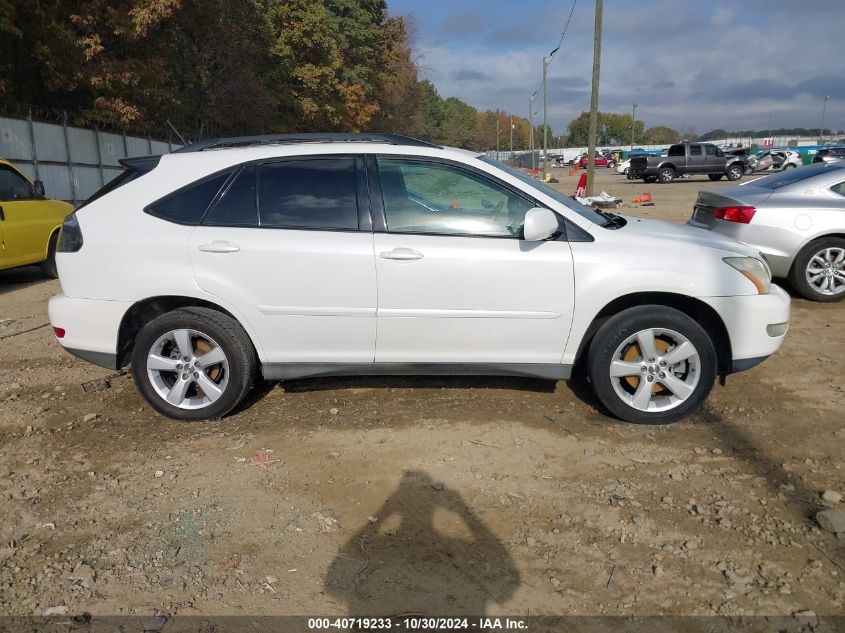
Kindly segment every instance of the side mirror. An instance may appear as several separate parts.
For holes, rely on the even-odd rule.
[[[44,184],[41,180],[34,180],[33,186],[34,194],[35,198],[43,199],[46,198],[46,193],[45,189]]]
[[[524,239],[527,241],[540,241],[548,239],[559,232],[559,220],[557,214],[548,209],[536,207],[528,210],[525,216],[524,227]]]

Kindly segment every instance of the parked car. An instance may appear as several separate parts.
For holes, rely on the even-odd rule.
[[[73,212],[73,206],[62,201],[46,199],[43,182],[37,180],[32,182],[9,161],[0,158],[0,237],[4,246],[0,254],[0,270],[39,263],[45,276],[56,278],[55,250],[60,227],[66,216]]]
[[[616,162],[612,155],[608,155],[597,152],[595,156],[594,163],[596,167],[602,167],[613,168],[616,164]],[[579,167],[583,169],[587,167],[588,163],[588,157],[585,153],[579,160]]]
[[[623,175],[627,175],[630,169],[630,165],[631,161],[630,158],[619,163],[616,168],[617,172]]]
[[[780,348],[789,320],[790,296],[770,282],[769,268],[754,248],[685,226],[594,211],[525,174],[479,154],[389,134],[317,134],[206,140],[150,161],[132,163],[120,186],[82,207],[64,222],[57,260],[63,292],[50,299],[49,316],[58,340],[72,354],[111,369],[130,364],[141,395],[160,413],[181,420],[221,417],[238,405],[258,375],[271,380],[338,374],[507,374],[567,380],[582,363],[600,401],[615,415],[636,423],[669,423],[694,411],[709,394],[716,376],[750,368]]]
[[[836,147],[834,148],[819,149],[813,157],[811,163],[823,163],[836,162],[845,158],[845,147]]]
[[[745,172],[746,166],[744,158],[737,156],[726,156],[724,152],[715,145],[707,143],[690,143],[686,142],[670,146],[667,157],[644,155],[631,156],[631,165],[628,175],[628,179],[642,179],[646,182],[670,183],[678,176],[686,174],[690,175],[705,174],[712,180],[719,180],[724,176],[733,181],[739,180]]]
[[[778,171],[802,166],[803,162],[801,156],[798,152],[791,150],[768,150],[757,155],[754,165],[754,170],[758,172],[763,171]]]
[[[750,152],[744,148],[733,148],[723,150],[726,160],[736,160],[740,162],[744,165],[744,175],[748,175],[752,174],[757,170],[758,164],[758,159],[756,155],[748,153]]]
[[[775,277],[787,278],[801,295],[811,300],[830,302],[845,299],[845,230],[845,162],[816,164],[753,180],[738,187],[700,192],[689,224],[745,242],[764,254]]]

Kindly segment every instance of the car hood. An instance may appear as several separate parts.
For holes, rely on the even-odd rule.
[[[617,230],[639,237],[671,241],[674,245],[685,244],[692,246],[707,247],[751,257],[761,258],[760,251],[744,243],[720,235],[705,229],[670,222],[627,216],[623,216],[627,221],[627,226]]]

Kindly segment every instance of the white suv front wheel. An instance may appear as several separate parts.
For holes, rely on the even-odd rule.
[[[207,308],[192,307],[171,311],[153,320],[144,327],[137,338],[132,355],[132,368],[136,384],[141,394],[153,408],[168,417],[180,420],[214,419],[224,416],[239,404],[252,385],[256,370],[255,353],[249,338],[240,325],[229,316]]]
[[[590,346],[588,361],[589,379],[598,398],[613,414],[626,421],[641,424],[666,424],[676,421],[698,408],[711,391],[716,375],[717,362],[713,343],[703,328],[695,321],[680,311],[660,306],[638,306],[624,311],[608,320],[597,332]]]

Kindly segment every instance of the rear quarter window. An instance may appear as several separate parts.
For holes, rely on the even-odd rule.
[[[206,178],[181,189],[146,207],[145,211],[150,214],[159,218],[180,224],[192,225],[199,224],[209,207],[215,199],[231,174],[230,170]]]

